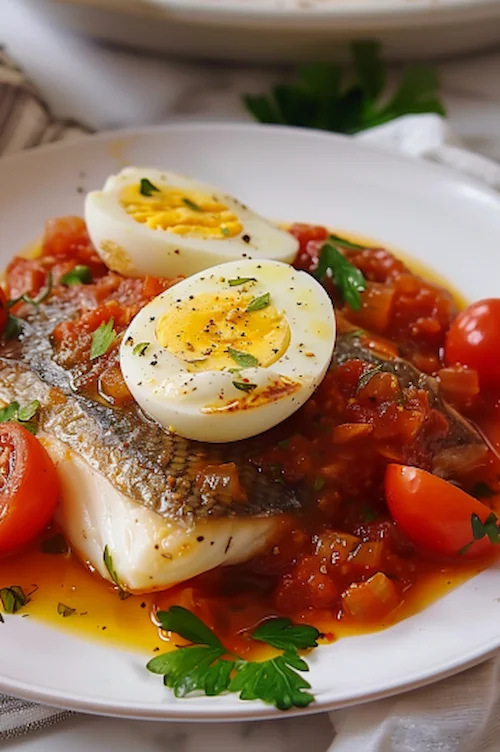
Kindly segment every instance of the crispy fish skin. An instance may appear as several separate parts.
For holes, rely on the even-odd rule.
[[[433,453],[432,472],[446,478],[453,478],[466,473],[468,469],[483,464],[488,454],[488,449],[482,437],[469,421],[462,416],[441,397],[437,380],[419,370],[409,362],[401,358],[390,359],[363,345],[363,337],[356,333],[352,334],[347,333],[338,337],[331,366],[341,365],[348,360],[359,359],[371,364],[375,367],[382,366],[384,371],[394,374],[397,378],[401,387],[414,386],[425,391],[428,396],[430,406],[445,415],[449,423],[449,431],[447,435],[436,440],[432,448]]]
[[[259,517],[279,515],[300,509],[300,503],[293,490],[273,481],[251,464],[253,442],[245,441],[222,445],[194,442],[170,433],[145,416],[135,403],[129,407],[117,409],[95,401],[75,392],[71,383],[71,374],[54,362],[50,334],[58,323],[74,316],[75,310],[68,306],[52,302],[29,313],[20,340],[9,340],[0,347],[0,400],[26,402],[37,399],[41,402],[40,427],[45,433],[53,436],[84,457],[93,468],[100,472],[121,492],[131,499],[152,509],[165,518],[188,524],[204,519]]]

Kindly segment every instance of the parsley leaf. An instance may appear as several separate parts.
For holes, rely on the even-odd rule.
[[[288,652],[296,650],[314,648],[318,646],[317,640],[320,634],[316,628],[308,625],[293,625],[290,619],[286,618],[275,618],[265,622],[252,632],[252,637],[257,640],[268,644],[278,649]]]
[[[297,650],[317,647],[319,631],[309,625],[295,625],[287,618],[271,620],[260,625],[250,636],[283,651],[281,655],[263,662],[250,662],[230,653],[215,634],[196,615],[180,606],[172,606],[168,611],[158,612],[158,618],[163,629],[174,632],[192,643],[192,644],[155,657],[146,665],[149,671],[164,676],[165,686],[172,688],[176,697],[182,697],[197,690],[209,695],[217,695],[225,691],[237,692],[242,700],[260,699],[283,710],[293,707],[304,707],[313,701],[314,697],[304,690],[310,689],[310,685],[297,671],[304,672],[309,670],[307,663],[297,654]]]
[[[64,618],[66,618],[73,615],[76,611],[76,609],[59,602],[57,608],[57,613]]]
[[[140,181],[140,187],[139,191],[141,195],[149,197],[155,192],[160,192],[160,189],[156,187],[153,183],[146,178],[142,178]]]
[[[499,519],[495,513],[491,512],[483,522],[477,514],[473,513],[471,517],[472,540],[459,549],[458,554],[461,555],[465,554],[475,541],[480,540],[485,537],[489,538],[490,542],[493,544],[500,544],[500,528]]]
[[[333,233],[330,233],[329,238],[337,244],[342,246],[348,248],[355,250],[366,250],[366,246],[358,244],[348,240],[347,239]]]
[[[26,294],[26,293],[13,299],[10,299],[7,304],[9,309],[16,304],[21,301],[36,307],[42,302],[50,296],[52,290],[53,284],[52,272],[49,272],[47,278],[47,282],[35,299]]]
[[[221,233],[226,237],[230,235],[230,229],[224,226],[221,226]]]
[[[8,587],[0,588],[0,599],[5,613],[9,614],[13,614],[20,610],[24,606],[28,603],[29,597],[26,595],[21,587],[17,585],[15,585]]]
[[[9,313],[3,332],[3,338],[7,340],[10,339],[17,339],[20,335],[22,333],[24,324],[23,320]]]
[[[346,72],[339,65],[320,63],[299,66],[297,83],[275,85],[269,95],[245,96],[244,103],[255,119],[261,122],[285,124],[344,133],[354,133],[389,121],[406,114],[432,112],[444,115],[445,109],[438,97],[439,85],[437,74],[433,69],[422,66],[411,66],[406,68],[393,95],[388,99],[383,95],[386,84],[386,67],[380,56],[380,45],[372,40],[352,43],[351,49],[355,73],[355,80],[346,84]]]
[[[38,428],[37,423],[31,419],[35,417],[35,416],[40,407],[40,403],[37,399],[25,406],[21,408],[18,402],[14,401],[4,408],[0,409],[0,423],[10,421],[20,423],[33,434],[36,435]]]
[[[90,359],[92,360],[105,354],[115,339],[116,337],[116,333],[114,329],[114,320],[112,316],[106,323],[101,323],[99,327],[93,332],[90,355]]]
[[[202,212],[203,210],[200,206],[187,197],[183,197],[183,201],[186,206],[192,210],[198,212]]]
[[[228,353],[237,364],[239,366],[242,368],[255,367],[259,365],[258,359],[254,356],[249,353],[243,352],[230,347],[226,348]]]
[[[237,278],[229,279],[228,282],[231,287],[237,286],[243,284],[250,282],[256,282],[257,280],[256,278],[244,277],[239,277]]]
[[[369,382],[375,375],[383,370],[385,363],[381,363],[365,372],[359,377],[356,389],[356,394],[366,387]]]
[[[144,356],[147,350],[151,343],[147,342],[141,342],[134,346],[133,351],[132,350],[133,355]]]
[[[321,475],[317,475],[314,480],[314,490],[318,491],[322,490],[325,484],[325,480]]]
[[[287,710],[293,707],[304,707],[310,704],[314,699],[313,695],[302,690],[310,689],[311,685],[296,671],[309,671],[307,663],[295,653],[285,653],[275,658],[261,662],[243,662],[229,686],[230,691],[239,692],[240,700],[253,700],[260,699],[266,703],[275,705],[279,710]]]
[[[247,392],[251,391],[257,387],[257,384],[250,383],[237,381],[232,381],[233,386],[237,389],[242,391]]]
[[[88,266],[82,265],[76,265],[73,269],[69,271],[60,278],[60,284],[67,286],[71,286],[79,284],[88,284],[92,282],[92,275]]]
[[[109,550],[108,544],[104,547],[103,557],[103,561],[113,583],[117,586],[120,599],[124,600],[132,595],[125,590],[120,583],[118,575],[114,566],[112,556]]]
[[[264,294],[253,299],[249,304],[246,309],[247,312],[252,312],[264,309],[270,304],[270,293],[264,293]]]
[[[203,621],[190,611],[180,606],[173,606],[167,611],[162,611],[158,612],[157,617],[163,629],[168,631],[172,631],[193,643],[215,647],[222,649],[222,644],[213,631],[206,626]]]
[[[315,275],[320,280],[326,277],[329,271],[332,279],[346,303],[354,310],[359,310],[361,306],[361,293],[366,289],[366,285],[364,277],[361,271],[347,260],[333,244],[327,241],[322,247],[319,258],[318,265]]]

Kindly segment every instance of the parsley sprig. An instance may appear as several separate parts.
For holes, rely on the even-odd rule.
[[[315,275],[320,280],[330,277],[346,303],[354,310],[359,310],[361,306],[361,294],[366,288],[366,283],[362,272],[345,257],[336,246],[339,244],[335,236],[330,236],[328,241],[322,246]]]
[[[90,359],[93,360],[101,356],[107,352],[109,348],[116,338],[116,333],[114,329],[114,318],[112,317],[106,322],[102,322],[98,328],[93,332],[91,346]]]
[[[16,400],[5,407],[0,409],[0,423],[7,422],[15,422],[19,423],[34,435],[36,435],[38,430],[38,424],[36,418],[40,405],[39,400],[35,400],[23,407],[22,408]]]
[[[483,538],[488,537],[492,544],[500,544],[500,523],[499,519],[495,513],[491,512],[483,522],[477,514],[473,513],[471,517],[472,540],[462,547],[457,553],[461,555],[465,554],[475,541],[481,540]]]
[[[354,80],[350,84],[345,84],[346,72],[339,66],[326,63],[318,63],[300,66],[298,70],[298,83],[275,85],[269,95],[245,96],[244,103],[255,119],[261,122],[299,126],[350,134],[388,122],[403,115],[432,112],[444,115],[446,110],[439,98],[439,80],[435,70],[425,66],[406,66],[392,96],[383,96],[387,83],[387,70],[380,54],[380,45],[373,41],[361,41],[351,44],[354,72]]]
[[[153,658],[147,665],[148,671],[164,676],[164,684],[173,690],[176,697],[182,697],[194,691],[200,691],[209,696],[218,695],[226,691],[238,693],[241,700],[260,700],[284,710],[294,707],[304,707],[313,702],[314,698],[308,691],[310,685],[299,672],[307,672],[309,668],[305,660],[298,655],[298,650],[316,648],[319,631],[310,625],[295,625],[287,618],[273,619],[262,624],[250,634],[252,638],[284,652],[266,661],[249,661],[229,652],[216,635],[196,615],[180,606],[173,606],[167,611],[160,611],[157,616],[163,629],[176,633],[192,644]]]

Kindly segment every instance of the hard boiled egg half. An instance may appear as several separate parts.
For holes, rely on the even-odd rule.
[[[283,263],[267,260],[243,260],[222,264],[192,276],[171,287],[148,304],[136,315],[123,337],[120,354],[122,372],[131,393],[145,412],[167,429],[189,439],[211,442],[229,442],[256,435],[281,422],[306,402],[325,375],[332,356],[335,339],[335,320],[331,300],[321,285],[310,275]]]
[[[85,219],[89,234],[100,256],[109,268],[127,276],[187,276],[221,263],[237,259],[273,259],[291,263],[298,250],[297,239],[260,217],[236,199],[209,185],[168,171],[130,167],[108,178],[102,191],[89,192],[85,202]]]

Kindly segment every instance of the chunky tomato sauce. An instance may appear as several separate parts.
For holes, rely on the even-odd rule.
[[[268,552],[244,565],[210,572],[164,593],[132,600],[122,607],[130,612],[139,602],[152,612],[176,603],[194,611],[226,639],[227,646],[243,654],[248,648],[241,633],[268,615],[282,614],[317,625],[329,640],[346,633],[381,628],[420,609],[430,599],[488,564],[487,559],[473,565],[465,559],[442,560],[416,548],[391,519],[384,496],[384,475],[387,464],[395,462],[431,470],[437,447],[451,429],[446,415],[433,407],[424,384],[411,383],[404,388],[392,373],[380,372],[366,376],[373,366],[357,356],[332,369],[313,397],[300,411],[272,432],[254,461],[277,482],[296,485],[307,499],[303,515],[283,523],[282,535]],[[83,221],[75,217],[49,222],[39,257],[13,259],[7,270],[8,297],[40,294],[52,276],[52,295],[78,302],[80,317],[58,325],[53,332],[54,356],[63,367],[71,369],[76,387],[119,408],[132,399],[120,372],[118,357],[119,338],[104,356],[92,361],[89,356],[93,331],[112,317],[117,334],[123,332],[139,309],[176,280],[150,278],[128,279],[107,270],[90,244]],[[458,310],[452,293],[413,274],[402,261],[383,248],[345,248],[345,256],[362,272],[368,284],[358,311],[346,307],[331,284],[329,291],[336,303],[338,332],[359,337],[363,345],[389,357],[401,355],[422,372],[436,377],[443,396],[466,416],[481,425],[498,451],[500,404],[496,395],[481,391],[476,371],[443,363],[445,336]],[[497,452],[491,451],[456,470],[459,485],[472,494],[479,488],[488,489],[488,502],[494,509],[499,491]],[[316,268],[320,249],[329,234],[325,228],[294,224],[290,230],[301,243],[295,266],[312,272]],[[57,566],[65,571],[65,582],[78,581],[81,604],[83,593],[110,589],[76,564],[52,556],[47,577],[57,577]],[[90,267],[93,282],[66,288],[59,280],[78,263]],[[15,558],[0,571],[15,576]],[[81,585],[84,575],[92,585]]]

